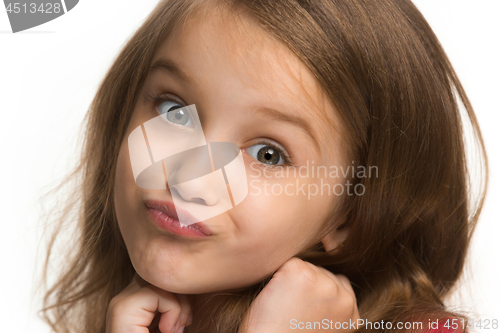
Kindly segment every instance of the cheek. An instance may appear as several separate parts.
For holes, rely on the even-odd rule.
[[[291,256],[320,241],[320,234],[325,222],[332,213],[340,197],[327,191],[321,192],[321,185],[326,183],[331,188],[336,184],[341,182],[341,179],[326,179],[322,180],[296,177],[285,179],[259,179],[255,180],[249,179],[249,196],[236,208],[233,218],[241,235],[235,239],[245,239],[244,251],[268,257],[270,253],[282,253]]]
[[[162,245],[156,241],[152,241],[154,236],[150,228],[145,227],[148,221],[144,214],[141,197],[143,192],[136,184],[134,179],[130,161],[127,142],[122,144],[117,161],[114,189],[114,202],[116,215],[120,232],[122,236],[134,268],[139,272],[144,273],[151,260],[159,259],[149,254],[154,253],[161,253],[165,251],[158,248]],[[153,268],[161,266],[152,264]]]
[[[324,218],[323,210],[318,206],[317,202],[301,195],[288,195],[284,194],[278,195],[267,195],[263,192],[259,195],[251,194],[249,189],[249,196],[230,214],[236,226],[236,232],[232,246],[234,248],[235,258],[244,258],[247,266],[246,271],[253,269],[262,272],[267,269],[268,273],[276,269],[287,260],[305,248],[315,237]],[[251,264],[256,264],[252,268]]]

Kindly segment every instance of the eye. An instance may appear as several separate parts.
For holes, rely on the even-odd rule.
[[[192,124],[191,118],[188,111],[183,109],[182,105],[174,101],[166,100],[158,105],[158,109],[160,114],[165,114],[166,118],[170,121],[176,124],[188,127],[193,125]]]
[[[260,143],[246,148],[247,153],[255,159],[260,162],[264,164],[271,165],[279,165],[289,163],[289,158],[285,150],[277,145],[270,143]]]

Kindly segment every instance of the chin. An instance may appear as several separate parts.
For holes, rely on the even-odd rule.
[[[215,286],[211,286],[199,283],[193,282],[184,282],[186,283],[173,284],[169,283],[165,284],[160,283],[159,285],[153,284],[158,288],[177,294],[202,294],[214,292],[224,290],[225,288]]]
[[[170,274],[163,274],[158,271],[153,271],[149,269],[142,270],[140,269],[136,270],[137,274],[143,279],[149,283],[163,290],[178,294],[199,294],[211,292],[219,290],[216,286],[207,285],[206,281],[198,281],[190,279],[188,275],[186,277],[182,276],[176,276],[174,277]]]

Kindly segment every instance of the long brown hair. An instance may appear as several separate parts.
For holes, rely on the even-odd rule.
[[[353,284],[361,317],[371,321],[407,321],[412,318],[439,318],[462,316],[448,311],[443,304],[462,272],[468,248],[485,197],[488,171],[485,147],[473,109],[443,49],[429,25],[410,0],[244,0],[180,1],[166,0],[160,2],[144,23],[125,45],[103,80],[87,114],[84,147],[80,163],[59,188],[66,184],[77,184],[65,211],[58,217],[59,225],[49,243],[46,266],[50,264],[53,245],[64,223],[78,224],[78,241],[71,244],[75,249],[57,280],[45,295],[43,315],[55,332],[105,332],[105,315],[109,301],[129,283],[134,271],[118,228],[113,203],[113,183],[118,152],[139,91],[144,81],[154,53],[162,41],[188,20],[195,11],[221,5],[252,20],[271,36],[291,49],[312,72],[338,111],[350,156],[359,165],[378,166],[378,177],[354,179],[366,189],[364,195],[345,197],[336,215],[350,231],[342,246],[327,253],[319,244],[298,254],[300,258],[347,276]],[[253,298],[266,283],[264,282],[241,291],[216,310],[213,332],[236,332],[243,316]],[[470,175],[465,153],[464,132],[468,125],[472,129],[481,158],[479,163],[484,176],[481,188],[475,201],[470,197]],[[460,102],[466,110],[461,117]],[[76,212],[75,218],[70,218],[70,210]]]

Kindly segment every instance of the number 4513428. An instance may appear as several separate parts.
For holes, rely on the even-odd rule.
[[[45,13],[50,14],[54,13],[56,14],[60,13],[62,9],[60,3],[42,3],[38,5],[35,3],[9,3],[6,9],[8,13],[16,13],[14,14],[22,13],[26,13],[24,14],[30,13],[34,14],[35,13]]]

